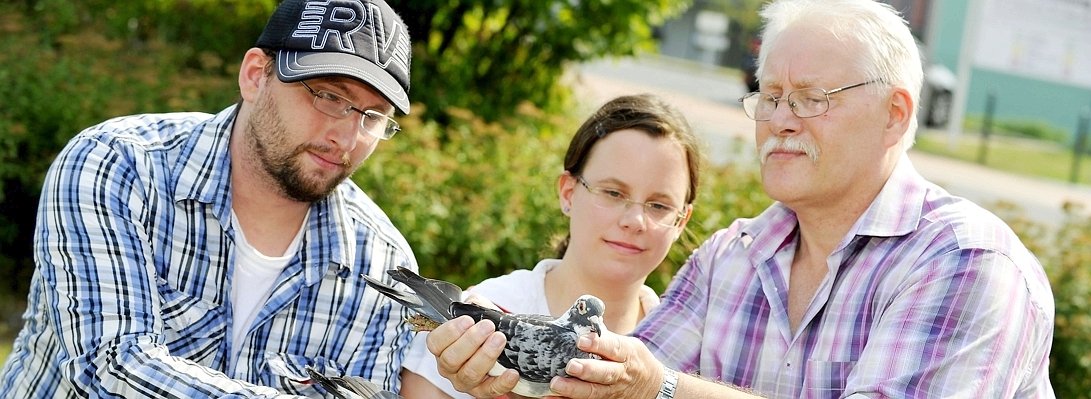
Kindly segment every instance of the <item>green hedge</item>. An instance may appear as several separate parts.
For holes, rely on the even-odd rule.
[[[237,94],[237,85],[221,71],[213,72],[186,67],[185,53],[153,37],[138,43],[112,39],[90,29],[64,29],[88,18],[71,9],[71,2],[52,0],[38,3],[45,11],[34,8],[28,11],[10,3],[0,3],[0,83],[0,158],[0,273],[11,277],[0,283],[0,295],[24,296],[33,265],[31,258],[32,232],[42,178],[56,154],[70,138],[83,129],[113,116],[144,112],[160,112],[170,110],[217,110],[233,102]],[[214,65],[215,56],[207,55],[203,58]]]
[[[1009,203],[999,203],[994,206],[998,214],[1009,223],[1022,240],[1037,256],[1046,269],[1056,301],[1056,317],[1054,342],[1051,354],[1050,375],[1058,397],[1065,398],[1091,398],[1091,338],[1091,219],[1087,209],[1069,202],[1063,206],[1067,216],[1061,226],[1055,229],[1026,218],[1019,208]]]
[[[506,123],[484,123],[465,112],[451,110],[452,124],[445,126],[421,122],[415,118],[400,118],[404,131],[392,140],[383,143],[353,178],[367,192],[384,208],[409,240],[425,274],[450,279],[464,286],[518,268],[532,267],[537,259],[547,254],[549,239],[562,231],[561,219],[556,213],[558,201],[552,183],[559,172],[566,138],[550,125],[521,124],[513,121]]]

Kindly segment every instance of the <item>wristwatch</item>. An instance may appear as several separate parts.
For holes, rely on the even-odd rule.
[[[656,399],[673,399],[675,395],[676,389],[678,382],[678,376],[676,371],[664,366],[663,368],[664,372],[664,379],[657,396]]]

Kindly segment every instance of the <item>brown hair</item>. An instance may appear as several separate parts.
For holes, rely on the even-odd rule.
[[[268,76],[272,76],[274,71],[277,54],[277,50],[272,49],[268,48],[260,48],[268,59],[267,63],[264,67],[264,71]]]
[[[697,140],[685,118],[679,110],[658,96],[651,94],[639,94],[618,97],[604,104],[579,127],[569,145],[564,161],[564,170],[574,176],[579,176],[587,162],[592,149],[604,137],[614,132],[627,129],[641,130],[651,137],[673,139],[682,145],[686,156],[689,175],[689,186],[685,199],[687,205],[692,204],[696,197],[702,160]],[[557,257],[563,257],[571,237],[567,235],[555,245]]]

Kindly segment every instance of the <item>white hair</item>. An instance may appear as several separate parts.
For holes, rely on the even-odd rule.
[[[864,74],[867,80],[875,80],[906,88],[910,93],[914,106],[909,127],[901,142],[902,149],[907,150],[912,146],[918,125],[917,116],[923,79],[923,70],[919,48],[905,21],[894,8],[887,4],[872,0],[778,0],[763,7],[761,15],[765,22],[761,35],[762,44],[758,59],[758,74],[760,78],[767,56],[766,49],[772,48],[780,35],[790,27],[800,25],[823,27],[838,40],[847,45],[857,44],[861,52],[857,69]]]

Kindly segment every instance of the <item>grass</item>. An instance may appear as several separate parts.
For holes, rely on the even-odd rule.
[[[1049,179],[1064,182],[1070,182],[1072,177],[1073,159],[1073,152],[1071,148],[1054,142],[996,135],[992,135],[986,148],[984,166],[1018,174]],[[953,148],[949,143],[949,137],[946,132],[933,130],[922,130],[918,135],[914,149],[920,151],[954,158],[970,162],[979,163],[982,141],[980,133],[974,132],[965,132],[955,142]],[[1076,183],[1091,184],[1091,155],[1084,154],[1080,160]]]

